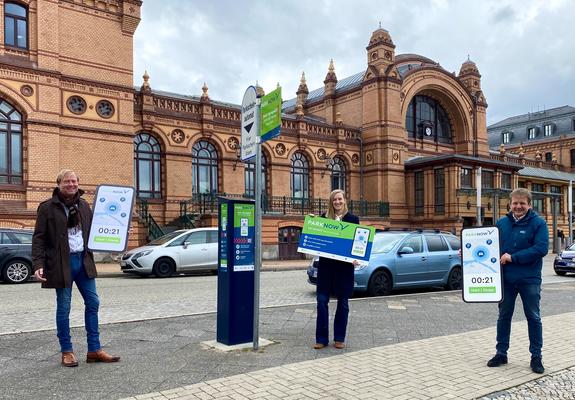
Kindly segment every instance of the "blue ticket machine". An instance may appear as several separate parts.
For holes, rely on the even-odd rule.
[[[255,235],[255,205],[253,200],[235,200],[223,198],[219,198],[219,231],[218,281],[217,304],[217,342],[229,345],[234,345],[253,341],[254,304]]]

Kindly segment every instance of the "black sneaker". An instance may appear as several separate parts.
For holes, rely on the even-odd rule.
[[[543,365],[542,362],[542,358],[540,357],[532,357],[531,359],[530,366],[532,370],[534,373],[543,374],[545,370]]]
[[[487,366],[490,367],[498,367],[504,364],[507,364],[508,362],[507,356],[502,355],[500,354],[496,354],[493,358],[488,361]]]

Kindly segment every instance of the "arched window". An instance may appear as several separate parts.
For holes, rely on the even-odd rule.
[[[22,151],[22,116],[11,104],[0,98],[0,183],[5,184],[23,184]]]
[[[4,24],[5,30],[4,35],[5,41],[5,45],[23,49],[28,49],[28,13],[26,8],[18,3],[6,2],[4,6]]]
[[[138,198],[161,198],[161,148],[159,143],[152,135],[143,132],[137,135],[134,140],[134,177],[136,190]]]
[[[448,115],[439,102],[432,98],[426,96],[418,95],[413,98],[409,104],[406,119],[405,126],[408,133],[409,137],[423,138],[433,140],[444,143],[452,143],[452,133]]]
[[[295,152],[291,158],[291,191],[292,197],[297,198],[309,198],[309,164],[307,159],[305,155],[299,152]]]
[[[192,152],[192,189],[193,193],[218,193],[218,156],[215,147],[209,142],[204,140],[200,140],[193,145]]]
[[[245,163],[245,168],[244,172],[245,180],[245,194],[250,197],[253,197],[255,194],[255,173],[254,175],[255,167],[255,157],[254,157]],[[266,195],[267,193],[267,182],[266,178],[267,166],[267,158],[262,151],[261,158],[261,185],[263,194]]]
[[[330,162],[329,167],[331,171],[331,190],[342,189],[345,193],[346,189],[346,168],[344,160],[340,157],[336,156]]]

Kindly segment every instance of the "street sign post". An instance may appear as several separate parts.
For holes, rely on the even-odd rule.
[[[241,160],[245,161],[256,155],[256,151],[259,131],[259,120],[258,109],[259,101],[256,90],[254,86],[249,86],[245,92],[242,103],[241,124]]]

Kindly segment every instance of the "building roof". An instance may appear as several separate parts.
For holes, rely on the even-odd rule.
[[[571,180],[575,182],[575,174],[571,173],[554,170],[532,167],[528,166],[524,166],[524,168],[519,171],[519,175],[527,177],[532,177],[550,180],[566,181],[567,182]]]
[[[407,71],[423,66],[430,65],[438,66],[438,64],[429,58],[415,54],[401,54],[395,56],[395,64],[398,65],[398,71],[402,79]],[[366,71],[362,71],[338,81],[336,85],[336,92],[355,88],[360,86]],[[323,97],[324,93],[324,87],[320,87],[309,92],[307,98],[307,102]],[[283,102],[282,107],[283,111],[292,111],[295,107],[297,98],[293,98]],[[402,65],[397,64],[406,63]]]
[[[336,93],[341,90],[346,89],[350,89],[354,87],[359,87],[363,79],[365,72],[360,72],[351,76],[338,81],[336,85]],[[323,97],[324,93],[324,87],[323,87],[310,91],[307,97],[307,101],[311,101],[317,98]],[[284,111],[295,107],[297,98],[293,98],[283,102],[282,107]]]
[[[176,93],[160,90],[152,89],[152,93],[155,95],[188,101],[200,102],[202,96],[188,95],[184,95]],[[225,102],[219,101],[215,101],[210,98],[210,103],[212,104],[230,108],[241,109],[241,105]],[[140,87],[135,87],[136,93],[140,92]]]
[[[506,127],[510,125],[522,124],[527,123],[531,123],[535,122],[539,120],[546,120],[569,113],[575,113],[575,108],[568,105],[563,106],[541,111],[519,115],[510,117],[498,122],[488,126],[487,129],[493,129],[502,127]]]
[[[477,165],[487,165],[495,167],[505,167],[506,169],[519,170],[524,167],[522,165],[512,164],[487,158],[482,158],[457,154],[444,154],[446,155],[432,156],[416,156],[409,159],[405,162],[405,167],[415,167],[433,164],[444,164],[456,162],[463,163],[467,163]]]
[[[526,145],[544,142],[551,140],[555,140],[562,135],[575,135],[575,108],[567,105],[547,110],[510,117],[487,127],[488,133],[488,144],[493,149],[497,148],[503,141],[503,134],[506,133],[506,140],[505,145],[514,146],[521,144]],[[551,124],[551,136],[545,136],[545,127]],[[535,128],[535,138],[529,138],[528,132],[531,128]]]

